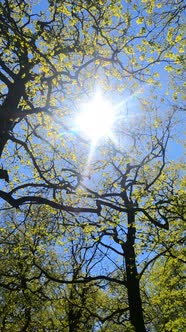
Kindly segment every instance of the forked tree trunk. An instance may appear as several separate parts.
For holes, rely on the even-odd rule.
[[[128,216],[128,231],[126,244],[125,249],[125,261],[126,265],[127,283],[128,299],[130,315],[130,321],[133,326],[134,327],[136,332],[146,332],[143,315],[141,296],[140,295],[139,281],[136,264],[134,244],[135,242],[135,235],[136,231],[134,223],[135,221],[135,215],[133,211],[129,211]]]

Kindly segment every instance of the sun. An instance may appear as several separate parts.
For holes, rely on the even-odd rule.
[[[111,103],[107,100],[99,93],[94,96],[89,102],[82,104],[81,111],[77,116],[75,121],[75,125],[78,131],[93,142],[96,142],[102,138],[110,136],[111,130],[113,126],[115,119],[114,109]]]

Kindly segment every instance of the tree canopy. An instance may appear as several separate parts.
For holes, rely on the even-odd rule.
[[[184,21],[186,5],[182,0],[149,1],[73,0],[40,1],[2,0],[0,4],[0,87],[0,154],[1,160],[0,179],[1,217],[0,258],[1,262],[0,279],[1,315],[0,326],[2,331],[98,331],[102,332],[123,331],[181,331],[186,323],[182,309],[184,301],[184,232],[185,210],[183,143],[185,57],[184,52],[185,40]],[[111,125],[108,130],[103,127],[103,123]],[[111,120],[109,110],[113,116]]]

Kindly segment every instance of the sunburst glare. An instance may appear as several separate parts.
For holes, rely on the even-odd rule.
[[[100,139],[105,137],[110,136],[113,125],[115,121],[115,116],[114,109],[111,103],[102,97],[102,95],[97,93],[93,99],[86,103],[82,104],[81,111],[78,115],[75,120],[75,126],[80,133],[89,139],[90,139],[93,144],[96,144]]]
[[[129,115],[127,105],[129,102],[131,107],[134,103],[133,99],[141,92],[139,90],[133,94],[114,104],[110,100],[105,98],[100,92],[100,91],[96,93],[94,97],[90,98],[90,100],[79,105],[79,110],[73,122],[73,132],[80,134],[82,138],[88,140],[90,144],[89,149],[89,153],[87,157],[87,161],[84,172],[85,177],[89,172],[89,168],[91,164],[92,158],[94,157],[96,149],[105,138],[109,138],[116,146],[120,146],[120,132],[124,132],[124,131],[136,118],[136,112],[131,111]],[[123,125],[123,130],[120,130]]]

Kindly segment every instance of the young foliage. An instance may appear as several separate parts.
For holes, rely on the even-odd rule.
[[[1,189],[0,194],[3,220],[1,245],[2,265],[1,271],[2,303],[1,311],[2,315],[1,330],[29,331],[35,328],[56,331],[63,329],[72,332],[82,330],[95,331],[134,330],[138,332],[146,332],[148,328],[173,330],[183,323],[174,306],[167,309],[169,301],[165,287],[169,280],[175,280],[167,285],[167,292],[173,286],[176,303],[182,304],[182,295],[175,290],[178,280],[174,278],[174,270],[182,274],[182,258],[175,263],[175,257],[182,256],[179,245],[182,241],[182,224],[184,220],[184,206],[182,178],[183,174],[182,163],[170,161],[171,149],[175,148],[174,136],[179,132],[178,138],[182,140],[182,133],[184,81],[184,17],[185,5],[183,1],[124,1],[100,0],[96,1],[50,0],[42,2],[3,0],[0,4],[0,47],[1,51],[0,68],[0,153],[2,166],[0,170]],[[75,119],[84,104],[88,107],[98,90],[113,105],[116,115],[111,134],[98,140],[87,138],[76,126]],[[157,296],[160,292],[162,299],[162,320],[154,319],[154,312],[159,304]],[[147,294],[154,309],[147,313],[146,300]],[[5,217],[9,218],[9,208],[15,215],[7,221]],[[149,273],[149,287],[143,281]],[[167,280],[163,275],[163,267],[167,268]],[[20,299],[18,305],[15,300],[19,293]],[[97,114],[97,123],[102,121]],[[159,284],[154,281],[158,276]],[[161,293],[162,286],[166,294]]]

